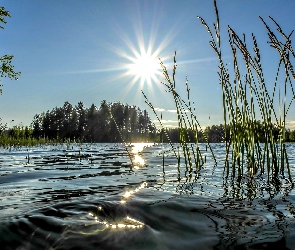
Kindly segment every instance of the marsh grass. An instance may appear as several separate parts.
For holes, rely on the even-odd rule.
[[[5,148],[11,148],[26,147],[37,146],[46,144],[50,144],[54,145],[63,143],[63,142],[57,139],[56,140],[52,140],[45,138],[41,138],[25,137],[16,138],[12,136],[8,135],[4,132],[3,131],[0,135],[0,147]]]
[[[293,85],[295,74],[291,60],[295,55],[291,43],[292,32],[288,35],[284,33],[278,23],[270,17],[271,22],[275,25],[276,31],[272,31],[269,25],[260,17],[268,34],[270,47],[275,49],[279,54],[279,60],[277,64],[277,69],[273,85],[265,81],[260,51],[255,35],[251,34],[252,46],[248,47],[246,43],[246,35],[240,36],[228,25],[228,41],[232,54],[232,63],[230,68],[225,62],[222,52],[221,43],[221,34],[218,10],[216,0],[214,0],[216,19],[212,30],[202,17],[198,17],[205,27],[211,38],[209,43],[215,52],[219,61],[219,82],[222,88],[222,96],[225,138],[226,151],[224,169],[224,177],[240,180],[245,174],[249,177],[266,174],[268,183],[277,183],[281,177],[285,179],[285,174],[292,183],[288,158],[285,144],[286,118],[295,97]],[[190,89],[186,80],[187,97],[186,101],[178,94],[175,83],[176,65],[176,54],[175,52],[173,70],[171,79],[165,66],[160,60],[165,82],[166,91],[172,94],[177,112],[180,143],[185,160],[186,167],[192,167],[193,163],[199,168],[206,162],[198,147],[198,132],[202,129],[195,115],[196,111],[190,99]],[[143,92],[147,103],[156,115],[156,111]],[[216,163],[214,154],[206,137],[208,147]],[[261,126],[263,130],[263,143],[261,143],[260,133]],[[194,130],[194,138],[189,137],[189,130]],[[274,129],[279,130],[279,136],[275,139]],[[164,129],[161,119],[157,116],[163,131]],[[179,153],[174,152],[179,161]],[[291,92],[291,98],[286,95]]]

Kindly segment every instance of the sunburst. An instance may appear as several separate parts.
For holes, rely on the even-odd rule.
[[[125,69],[119,76],[120,79],[129,79],[128,83],[125,87],[124,92],[126,93],[137,88],[141,90],[147,87],[151,93],[153,91],[153,87],[158,86],[161,80],[162,70],[160,63],[160,58],[164,63],[170,56],[165,51],[170,43],[174,36],[174,32],[167,32],[159,41],[159,35],[156,28],[157,24],[152,25],[152,28],[150,32],[143,31],[139,20],[135,21],[138,25],[135,25],[135,32],[133,36],[128,36],[127,33],[121,30],[119,35],[123,42],[123,47],[113,50],[125,61],[118,65],[122,70]]]
[[[136,51],[134,57],[129,57],[130,62],[127,66],[128,70],[127,69],[126,75],[129,75],[134,77],[133,81],[137,81],[140,80],[140,85],[142,86],[145,82],[149,85],[151,85],[153,81],[157,81],[159,76],[161,75],[161,69],[160,64],[159,55],[157,55],[157,52],[152,53],[151,51],[147,51],[143,49],[139,52]]]
[[[122,57],[126,59],[126,63],[122,65],[126,70],[121,76],[130,78],[132,79],[130,85],[132,86],[136,83],[142,88],[146,83],[151,89],[153,83],[159,83],[159,78],[162,74],[162,70],[160,64],[160,57],[163,62],[167,59],[167,56],[163,55],[163,49],[167,46],[167,41],[163,42],[158,46],[155,49],[153,45],[154,43],[152,36],[147,46],[145,46],[144,40],[137,37],[137,43],[131,43],[130,39],[125,39],[125,42],[128,47],[129,53],[127,53],[124,51],[118,51],[118,54]]]

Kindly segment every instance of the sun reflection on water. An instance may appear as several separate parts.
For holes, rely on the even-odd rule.
[[[102,206],[98,206],[97,208],[97,212],[93,213],[94,212],[90,212],[88,215],[94,219],[94,221],[102,226],[106,229],[116,230],[121,229],[138,229],[143,227],[144,223],[141,222],[128,216],[125,217],[119,221],[114,221],[111,222],[106,219],[105,216],[101,217],[98,213],[104,210]],[[131,145],[130,143],[131,150],[130,152],[133,158],[133,162],[134,166],[133,167],[134,169],[138,169],[143,166],[145,166],[145,161],[142,155],[142,153],[145,148],[153,145],[153,143],[132,143]],[[123,193],[122,198],[120,201],[121,206],[125,204],[131,197],[142,189],[146,188],[148,183],[144,182],[143,182],[136,188],[132,190],[127,190]]]
[[[142,189],[147,187],[147,183],[145,182],[143,182],[139,187],[134,190],[126,191],[123,196],[122,200],[120,202],[121,204],[125,204],[128,199],[134,194],[141,190]]]
[[[98,216],[96,216],[92,213],[87,214],[92,217],[95,221],[95,222],[104,226],[105,228],[109,228],[113,230],[116,229],[136,229],[143,228],[144,224],[144,223],[141,222],[128,216],[126,216],[123,220],[118,223],[109,223],[106,221],[100,221]]]
[[[133,161],[135,164],[138,164],[134,166],[135,169],[139,169],[139,167],[141,167],[145,165],[145,160],[139,155],[135,155]]]
[[[107,221],[105,217],[100,216],[97,214],[93,212],[88,212],[88,216],[92,217],[96,223],[101,225],[105,227],[105,229],[109,229],[113,230],[120,229],[139,229],[143,227],[144,223],[141,222],[127,215],[127,216],[120,220],[121,221],[115,222],[115,221],[111,223]],[[127,201],[133,195],[142,189],[147,187],[147,183],[143,182],[140,186],[133,190],[129,190],[124,193],[120,202],[121,205],[124,205]],[[103,207],[98,205],[97,210],[99,211],[103,211]]]
[[[153,145],[153,143],[133,143],[132,145],[131,143],[132,151],[131,149],[131,153],[133,156],[133,161],[132,161],[135,165],[132,167],[137,170],[145,165],[145,161],[143,157],[142,156],[142,151],[147,147],[149,147]]]
[[[131,145],[132,149],[131,153],[136,154],[137,154],[143,151],[144,148],[149,147],[153,145],[153,143],[132,143]]]

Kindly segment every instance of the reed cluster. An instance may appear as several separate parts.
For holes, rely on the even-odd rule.
[[[214,0],[214,4],[216,16],[216,20],[212,30],[200,16],[199,18],[210,35],[211,39],[209,43],[216,53],[219,61],[219,80],[222,87],[222,93],[224,120],[225,131],[229,125],[230,133],[230,140],[226,141],[226,164],[227,176],[231,165],[231,173],[241,175],[245,172],[252,174],[267,172],[267,176],[276,178],[281,174],[283,177],[286,169],[291,180],[287,153],[285,145],[286,116],[294,99],[294,90],[292,82],[295,80],[295,76],[292,63],[291,58],[295,56],[291,43],[291,35],[285,34],[279,25],[274,19],[269,17],[276,27],[278,35],[273,31],[261,17],[260,18],[265,26],[268,33],[270,47],[274,48],[280,55],[274,83],[270,89],[270,83],[266,83],[263,70],[261,57],[259,48],[254,34],[251,35],[253,46],[249,49],[246,43],[246,36],[239,37],[232,28],[228,25],[228,40],[232,54],[233,68],[229,69],[222,56],[220,24],[216,0]],[[259,144],[257,121],[260,118],[265,136],[265,143]],[[275,140],[272,133],[275,126],[279,131],[279,139]],[[292,96],[290,100],[287,99],[287,91],[292,91]],[[279,79],[283,79],[282,93],[281,94]],[[231,153],[231,164],[229,161],[230,147],[232,148]],[[279,103],[275,105],[276,98],[279,98]]]
[[[241,37],[228,25],[228,41],[232,54],[232,63],[230,67],[226,64],[222,53],[220,24],[216,0],[214,0],[216,19],[211,29],[202,17],[198,17],[205,27],[211,38],[209,43],[215,52],[219,61],[219,82],[222,88],[222,96],[226,152],[225,157],[224,173],[226,177],[240,178],[245,174],[251,177],[258,174],[266,174],[268,180],[275,181],[287,174],[291,182],[290,168],[285,144],[286,118],[295,97],[293,85],[295,74],[291,60],[295,58],[295,54],[291,44],[291,34],[286,34],[275,20],[270,17],[271,22],[275,25],[276,31],[272,30],[268,24],[260,17],[267,31],[270,47],[275,49],[279,54],[276,74],[273,83],[267,82],[263,69],[260,51],[255,35],[251,34],[252,46],[247,46],[245,33]],[[180,142],[184,156],[186,165],[191,166],[193,161],[197,167],[203,164],[204,160],[198,146],[198,131],[202,129],[195,115],[195,110],[190,99],[190,91],[186,80],[187,97],[186,101],[177,93],[175,85],[176,57],[175,53],[173,70],[171,79],[164,64],[160,61],[166,83],[163,83],[172,95],[176,106],[178,122]],[[188,129],[194,129],[194,138],[188,138]],[[154,108],[143,92],[147,103],[152,109],[156,113]],[[272,134],[274,130],[279,130],[278,138]],[[260,141],[262,127],[264,142]],[[214,158],[214,154],[207,139],[207,143]],[[194,141],[195,149],[192,144],[187,143]],[[292,93],[289,99],[287,93]],[[159,117],[157,116],[162,127]]]

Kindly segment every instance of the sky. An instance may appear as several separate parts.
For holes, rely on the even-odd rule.
[[[108,0],[50,0],[46,1],[34,0],[21,1],[17,0],[0,0],[0,6],[4,6],[10,13],[12,17],[7,19],[7,23],[0,32],[0,56],[7,54],[14,55],[13,64],[16,70],[22,73],[17,81],[2,78],[3,93],[0,97],[0,119],[10,127],[17,125],[31,125],[34,115],[62,106],[68,100],[74,107],[81,100],[87,108],[93,103],[99,108],[101,101],[116,102],[137,106],[148,111],[153,120],[155,119],[140,90],[145,93],[149,100],[162,116],[163,123],[168,126],[175,126],[177,118],[173,99],[161,82],[165,81],[161,72],[158,57],[167,66],[168,72],[172,73],[174,52],[177,51],[176,89],[181,96],[186,97],[185,81],[187,77],[198,121],[203,126],[223,123],[222,94],[218,78],[218,62],[215,54],[209,43],[210,38],[197,16],[201,16],[211,27],[215,19],[213,0],[160,0]],[[220,19],[223,53],[226,62],[230,65],[232,60],[227,37],[227,26],[232,27],[238,35],[245,34],[251,45],[251,33],[255,33],[265,65],[265,77],[268,85],[272,86],[274,82],[277,55],[267,42],[267,32],[259,17],[263,18],[274,28],[268,16],[272,16],[281,26],[286,33],[290,33],[295,27],[295,0],[217,0]],[[295,110],[293,104],[287,116],[287,126],[295,130]]]

